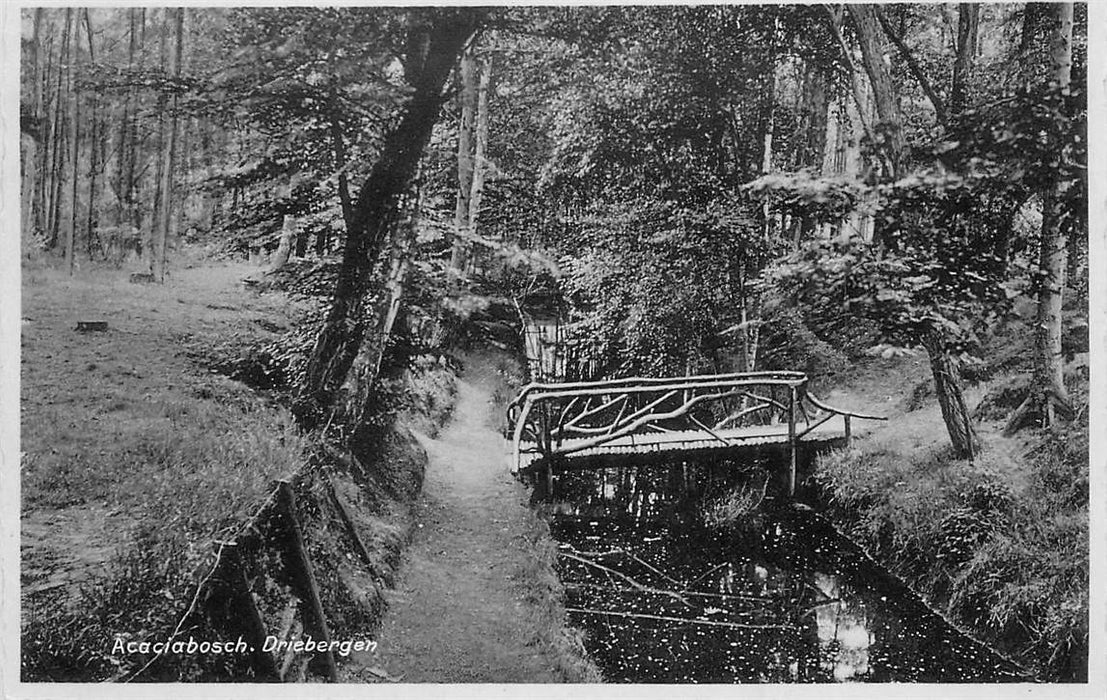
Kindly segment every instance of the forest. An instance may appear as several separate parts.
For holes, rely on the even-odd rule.
[[[847,447],[818,457],[805,494],[816,510],[953,624],[1046,681],[1088,681],[1089,292],[1087,154],[1087,5],[1031,3],[506,7],[55,7],[23,8],[20,78],[20,220],[23,278],[21,586],[24,681],[296,678],[296,661],[122,657],[99,639],[176,637],[186,628],[228,635],[277,626],[336,638],[380,627],[413,523],[410,507],[438,478],[411,463],[425,450],[396,425],[414,420],[429,437],[464,418],[466,366],[499,352],[497,404],[527,382],[804,371],[814,391],[889,419]],[[563,680],[595,680],[557,592],[532,566],[540,643]],[[552,374],[537,376],[525,329],[555,321],[560,351]],[[298,678],[396,680],[332,656],[305,661]],[[93,320],[107,324],[75,338],[72,326]],[[529,511],[510,526],[543,531]],[[249,598],[250,621],[228,613]]]

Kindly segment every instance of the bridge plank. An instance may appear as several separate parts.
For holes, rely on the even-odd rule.
[[[574,461],[593,461],[599,456],[672,452],[673,453],[712,450],[740,451],[742,447],[757,448],[774,445],[788,446],[788,424],[771,424],[713,431],[717,437],[701,430],[630,434],[602,444],[573,452],[565,453],[586,440],[572,439],[564,441],[554,452],[561,465],[569,469]],[[800,444],[835,442],[846,438],[844,427],[838,425],[822,424],[799,439]],[[537,444],[533,442],[521,442],[520,447],[520,471],[525,471],[541,459]]]

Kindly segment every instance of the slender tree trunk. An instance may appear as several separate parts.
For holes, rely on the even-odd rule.
[[[336,115],[338,110],[332,110],[330,123],[329,127],[335,159],[335,164],[337,172],[337,185],[344,225],[349,231],[353,220],[353,203],[350,195],[347,171],[348,164],[344,137],[341,126]],[[325,227],[320,227],[316,245],[316,252],[320,255],[324,254],[329,243]],[[332,88],[331,95],[332,103],[338,102],[336,93]]]
[[[949,351],[944,339],[939,331],[933,330],[924,337],[923,342],[929,356],[936,393],[943,418],[954,450],[958,457],[973,459],[979,453],[979,443],[963,395],[958,364]]]
[[[953,69],[949,108],[952,114],[958,114],[967,107],[968,91],[968,84],[973,68],[977,47],[979,20],[979,4],[964,2],[958,6],[959,12],[957,55]]]
[[[43,121],[42,117],[39,48],[42,8],[36,8],[33,20],[32,39],[29,54],[29,64],[26,69],[30,76],[30,110],[35,132],[26,149],[21,149],[21,182],[20,227],[23,240],[34,231],[35,225],[34,211],[35,207],[36,175],[37,157],[43,138]],[[21,147],[24,142],[21,134]]]
[[[119,153],[117,164],[116,190],[119,201],[117,222],[120,226],[125,222],[132,225],[136,222],[133,211],[134,163],[135,136],[132,124],[134,117],[132,113],[136,90],[133,86],[129,86],[125,92],[119,134]],[[128,80],[134,81],[133,72],[137,45],[136,8],[129,8],[127,12],[129,25],[127,70]]]
[[[1041,229],[1040,267],[1042,275],[1038,298],[1034,377],[1029,395],[1008,420],[1005,432],[1011,434],[1027,424],[1036,415],[1043,427],[1054,427],[1060,418],[1069,419],[1072,415],[1072,407],[1064,384],[1062,344],[1062,306],[1066,272],[1067,242],[1062,226],[1066,216],[1064,203],[1070,183],[1057,177],[1043,199],[1043,213]],[[1054,4],[1055,23],[1051,45],[1051,58],[1054,81],[1064,90],[1071,84],[1073,15],[1073,2]]]
[[[50,199],[49,227],[50,231],[48,248],[57,248],[61,216],[61,203],[63,179],[62,175],[64,139],[63,114],[63,106],[69,100],[69,92],[63,92],[64,77],[69,71],[62,68],[70,62],[70,31],[72,10],[67,7],[62,44],[59,53],[60,60],[58,67],[54,125],[54,144],[50,177],[52,192]]]
[[[70,200],[71,204],[65,251],[68,275],[73,276],[75,264],[75,243],[78,218],[79,155],[80,135],[80,92],[76,83],[76,48],[78,41],[73,37],[72,57],[67,70],[68,74],[69,96],[72,104],[71,131],[71,195]],[[77,34],[78,19],[74,18],[72,34]],[[67,10],[67,15],[72,11]]]
[[[768,49],[768,65],[762,76],[761,125],[761,144],[762,148],[760,169],[761,175],[766,175],[772,171],[773,147],[773,139],[775,127],[775,107],[777,87],[777,49],[776,44],[778,21],[779,23],[778,11],[774,9],[772,26]],[[762,218],[763,236],[767,242],[772,235],[773,214],[767,197],[762,204]]]
[[[96,231],[98,225],[97,214],[98,208],[96,199],[97,195],[97,183],[100,165],[98,149],[100,138],[100,117],[99,100],[95,93],[90,96],[92,103],[92,112],[90,120],[91,132],[90,136],[89,163],[88,177],[89,181],[86,233],[87,254],[90,260],[94,257],[93,243],[97,236]],[[95,52],[93,30],[88,9],[84,8],[84,19],[89,52],[89,64],[95,64]]]
[[[317,427],[333,407],[336,393],[345,381],[368,328],[372,328],[376,320],[369,318],[368,295],[381,284],[374,276],[382,248],[391,237],[395,227],[403,222],[404,204],[444,98],[442,89],[461,51],[476,31],[484,12],[475,8],[437,9],[428,11],[431,21],[417,24],[409,30],[407,72],[414,89],[399,123],[385,138],[381,152],[359,194],[353,211],[352,224],[347,232],[342,262],[331,306],[304,372],[293,410],[304,427]]]
[[[175,85],[172,96],[168,101],[168,130],[163,143],[161,158],[161,178],[159,208],[159,215],[152,259],[152,269],[155,280],[160,283],[164,282],[166,263],[166,244],[169,236],[173,214],[174,167],[175,163],[178,119],[177,115],[178,99]],[[169,28],[168,20],[172,22],[175,37],[169,71],[178,82],[181,74],[183,38],[184,8],[175,8],[172,20],[167,19],[166,32]]]
[[[46,207],[45,196],[51,137],[53,125],[49,117],[48,91],[51,80],[50,68],[52,52],[52,41],[46,40],[43,53],[36,48],[36,75],[34,90],[35,113],[39,120],[41,140],[36,150],[36,161],[31,168],[33,179],[31,210],[31,227],[36,236],[41,236],[46,230],[45,215]],[[36,8],[34,17],[36,35],[40,37],[44,8]],[[40,42],[36,38],[36,47]],[[45,60],[41,59],[44,52]]]
[[[473,163],[473,170],[468,221],[470,229],[475,233],[477,229],[486,173],[488,172],[487,151],[489,123],[488,102],[491,82],[493,53],[489,53],[481,63],[481,76],[479,82],[475,126],[475,139]]]
[[[451,269],[457,273],[457,284],[459,284],[462,271],[466,263],[468,244],[467,237],[471,221],[470,210],[473,176],[473,159],[472,148],[474,119],[477,100],[476,74],[474,68],[474,49],[470,46],[462,55],[459,67],[459,78],[461,85],[459,97],[460,105],[460,114],[458,130],[457,169],[457,178],[458,182],[454,222],[455,238],[451,255]]]
[[[937,122],[943,125],[948,122],[948,115],[946,106],[943,100],[938,96],[926,74],[902,38],[902,30],[897,33],[879,7],[876,11],[876,15],[886,35],[895,44],[900,55],[907,64],[912,74],[935,109]],[[962,8],[967,7],[963,3]],[[955,67],[955,77],[957,72]]]

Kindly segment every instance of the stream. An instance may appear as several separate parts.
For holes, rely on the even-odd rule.
[[[535,486],[534,499],[549,517],[552,534],[559,544],[558,573],[565,588],[569,623],[584,632],[587,651],[609,682],[649,683],[1020,682],[1031,681],[1019,667],[956,629],[809,508],[766,497],[761,469],[721,463],[599,469],[560,474],[550,495],[542,483]]]

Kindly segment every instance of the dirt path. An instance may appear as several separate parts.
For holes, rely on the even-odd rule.
[[[494,430],[492,391],[498,381],[490,362],[479,357],[470,359],[461,380],[454,418],[437,439],[421,438],[430,457],[423,492],[415,507],[417,525],[414,538],[407,552],[379,634],[378,663],[393,676],[402,676],[403,682],[555,682],[559,680],[543,652],[537,632],[537,613],[527,596],[526,567],[533,564],[527,536],[530,515],[524,488],[506,471],[503,437]]]

